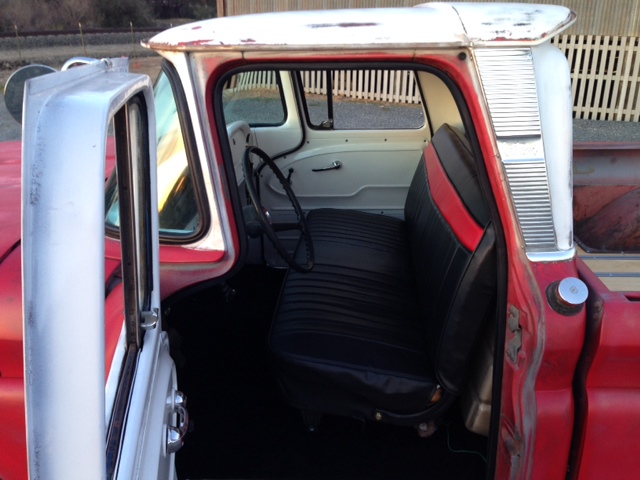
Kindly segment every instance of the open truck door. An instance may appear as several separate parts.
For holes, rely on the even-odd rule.
[[[169,353],[169,342],[160,317],[156,175],[155,110],[150,78],[128,73],[127,59],[107,60],[29,80],[25,88],[22,219],[25,362],[25,384],[29,474],[33,478],[175,478],[174,453],[180,448],[188,422],[184,396],[178,391],[175,367]],[[105,157],[112,135],[115,146],[120,204],[120,240],[122,259],[119,269],[105,268]]]

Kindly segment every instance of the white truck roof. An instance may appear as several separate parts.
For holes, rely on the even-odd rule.
[[[577,16],[573,11],[562,6],[506,3],[426,3],[413,8],[373,9],[356,9],[283,12],[225,17],[202,21],[172,28],[157,35],[148,41],[147,46],[155,50],[224,50],[228,51],[261,50],[329,50],[342,49],[456,47],[534,45],[547,40],[572,24]]]

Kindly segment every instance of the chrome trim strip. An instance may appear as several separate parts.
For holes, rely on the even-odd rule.
[[[528,259],[532,262],[554,262],[567,261],[572,260],[576,254],[576,250],[573,246],[571,249],[565,251],[545,252],[527,252],[526,255]]]
[[[588,253],[580,254],[580,258],[584,260],[606,260],[604,261],[613,260],[638,261],[640,260],[640,255],[636,254],[620,254],[604,252],[600,253]]]
[[[531,48],[515,49],[478,49],[475,53],[487,104],[498,142],[498,147],[524,241],[527,254],[531,260],[542,261],[552,257],[571,258],[576,250],[559,252],[553,217],[547,167],[545,161],[537,90]]]
[[[596,275],[597,277],[610,278],[626,278],[624,277],[633,278],[640,278],[640,273],[628,272],[630,273],[608,272],[597,272]]]
[[[485,94],[496,133],[498,138],[508,137],[541,136],[540,118],[537,101],[537,93],[531,51],[528,47],[523,49],[495,49],[479,50],[475,52]]]
[[[550,251],[557,250],[551,207],[546,167],[543,159],[535,159],[528,161],[517,161],[505,160],[504,165],[518,219],[524,238],[527,250],[541,250]]]

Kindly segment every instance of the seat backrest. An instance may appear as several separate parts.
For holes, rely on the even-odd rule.
[[[479,184],[473,155],[465,137],[447,124],[436,132],[424,153],[411,185],[405,207],[405,214],[430,359],[433,363],[438,380],[445,390],[458,395],[464,384],[478,334],[488,312],[494,303],[496,288],[495,234],[490,222],[490,214]]]

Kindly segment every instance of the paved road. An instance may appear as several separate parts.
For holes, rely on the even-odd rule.
[[[574,121],[574,142],[640,142],[640,122],[601,121],[579,119]]]

